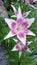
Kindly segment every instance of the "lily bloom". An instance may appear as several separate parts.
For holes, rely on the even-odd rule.
[[[17,19],[21,17],[24,18],[26,18],[29,14],[31,11],[26,12],[22,14],[21,11],[20,5],[17,12],[17,9],[12,5],[10,6],[13,8],[15,15],[10,16],[13,17],[17,17]]]
[[[21,55],[23,50],[31,53],[30,48],[29,50],[28,45],[30,45],[32,41],[28,42],[26,42],[24,46],[24,44],[21,44],[23,43],[18,40],[14,39],[14,40],[16,43],[16,44],[12,50],[13,51],[19,51],[19,59]]]
[[[35,34],[31,31],[27,29],[31,26],[32,23],[34,22],[34,18],[30,18],[30,19],[29,18],[24,18],[24,17],[23,18],[21,13],[21,9],[19,8],[18,12],[19,11],[19,14],[17,15],[17,20],[9,19],[8,18],[5,18],[5,21],[8,25],[10,29],[10,31],[8,34],[4,39],[10,38],[9,37],[13,37],[14,36],[17,35],[18,40],[19,39],[23,44],[26,43],[26,35],[32,35],[32,36],[35,36]],[[19,11],[20,10],[20,11]]]
[[[27,4],[35,9],[37,8],[33,6],[33,3],[36,1],[37,1],[37,0],[29,0],[25,0],[26,5]]]
[[[26,4],[33,4],[33,2],[37,1],[37,0],[25,0]]]

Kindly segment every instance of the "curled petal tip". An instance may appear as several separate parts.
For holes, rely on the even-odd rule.
[[[13,38],[13,40],[17,43],[18,40],[17,40]]]
[[[17,17],[14,15],[10,16],[13,17]]]
[[[35,19],[36,18],[32,18],[33,22]]]
[[[17,12],[16,8],[12,5],[11,6],[13,9],[15,14]]]
[[[34,41],[30,41],[29,43],[28,41],[28,45],[29,45]]]
[[[31,43],[33,42],[32,40]]]
[[[30,4],[28,5],[30,6],[35,9],[36,9],[36,7]]]
[[[31,11],[30,9],[29,14]]]

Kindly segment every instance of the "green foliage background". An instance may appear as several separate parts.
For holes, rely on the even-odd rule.
[[[32,52],[31,54],[27,52],[24,52],[24,50],[20,59],[20,65],[37,65],[37,8],[36,9],[36,10],[22,2],[18,2],[14,1],[14,5],[16,8],[17,10],[20,4],[22,11],[22,13],[28,11],[32,10],[31,11],[31,12],[28,17],[29,18],[30,18],[34,17],[35,19],[34,23],[33,23],[29,29],[35,33],[36,35],[35,37],[31,36],[27,36],[27,40],[30,41],[32,40],[33,41],[32,44],[29,45],[29,47]],[[10,65],[18,65],[19,59],[19,57],[18,52],[12,52],[11,50],[14,46],[16,43],[12,40],[14,39],[10,38],[6,40],[4,40],[4,38],[8,33],[10,30],[7,24],[5,23],[4,18],[0,18],[0,43],[4,43],[5,47],[8,52],[7,54],[9,58]],[[8,18],[11,18],[11,15],[15,14],[14,13],[12,7],[8,4],[11,2],[7,0],[7,2],[5,4],[6,8],[8,8],[9,9],[8,14],[10,17]],[[10,6],[10,10],[9,8]],[[16,36],[15,37],[16,39]]]

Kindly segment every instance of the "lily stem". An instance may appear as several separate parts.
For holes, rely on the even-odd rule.
[[[19,60],[18,65],[20,65],[20,61]]]

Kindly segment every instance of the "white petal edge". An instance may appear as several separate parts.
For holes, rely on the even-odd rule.
[[[32,24],[33,23],[34,23],[35,18],[30,18],[32,19],[27,19],[28,27],[29,28]]]
[[[9,38],[15,36],[15,33],[14,36],[11,32],[11,30],[4,39],[4,40]]]
[[[15,47],[18,45],[15,45],[13,49],[10,51],[17,51],[19,50]]]
[[[19,51],[19,59],[21,57],[22,53],[22,51]]]
[[[12,22],[15,22],[15,20],[7,18],[4,19],[5,21],[8,25],[11,30],[12,28],[11,26]]]
[[[33,32],[29,30],[30,31],[26,34],[29,35],[36,36]]]

